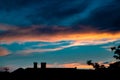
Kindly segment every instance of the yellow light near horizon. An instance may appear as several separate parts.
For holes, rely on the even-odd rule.
[[[75,32],[77,33],[71,33],[67,34],[69,33],[65,34],[66,33],[54,34],[47,35],[37,34],[38,35],[29,33],[25,35],[24,34],[10,35],[5,35],[4,37],[0,37],[1,42],[11,43],[14,42],[33,42],[37,41],[50,42],[56,42],[65,40],[68,41],[66,40],[80,41],[84,41],[91,42],[95,41],[93,42],[98,41],[107,41],[105,42],[109,41],[107,42],[111,41],[115,41],[120,39],[120,32],[114,33],[106,32],[102,33],[98,32],[91,32],[81,33]]]

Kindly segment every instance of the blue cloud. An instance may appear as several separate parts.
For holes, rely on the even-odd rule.
[[[37,25],[52,25],[67,26],[86,25],[94,26],[100,29],[104,29],[104,28],[112,31],[120,30],[120,28],[118,28],[120,25],[119,23],[120,19],[119,20],[120,14],[120,4],[119,6],[120,1],[116,0],[78,0],[71,1],[67,0],[29,0],[10,0],[12,1],[5,0],[1,0],[0,3],[0,14],[1,12],[0,19],[0,23],[2,24],[6,24],[22,26]]]

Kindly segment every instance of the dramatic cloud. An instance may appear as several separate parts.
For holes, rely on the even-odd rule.
[[[0,24],[0,31],[7,31],[18,30],[18,27],[11,26],[7,25],[4,25]]]
[[[36,48],[26,48],[20,51],[16,51],[19,53],[23,53],[26,54],[38,52],[42,53],[45,52],[49,52],[56,51],[71,47],[75,46],[86,45],[94,45],[103,44],[111,42],[120,40],[120,32],[113,32],[100,30],[95,28],[93,29],[92,27],[88,26],[76,26],[75,28],[73,27],[69,27],[53,26],[35,26],[20,28],[22,27],[12,26],[1,25],[0,28],[1,31],[4,31],[0,33],[0,43],[3,44],[3,43],[8,44],[16,42],[18,43],[35,42],[49,42],[46,44],[41,43],[44,44],[39,46],[48,46],[60,44],[64,43],[60,41],[66,41],[69,43],[66,45],[59,45],[55,47],[47,48],[40,48],[42,49]]]
[[[9,54],[10,52],[6,49],[2,47],[0,47],[0,56],[5,56]]]
[[[57,51],[67,48],[74,46],[79,46],[77,45],[76,44],[76,43],[72,41],[66,41],[66,42],[52,43],[48,43],[48,45],[47,44],[45,45],[46,44],[41,44],[34,46],[30,47],[31,48],[27,47],[27,49],[16,52],[23,55],[26,55],[32,53],[41,53],[48,52]],[[52,48],[47,48],[48,46],[50,47]],[[67,43],[67,44],[66,45],[66,43]],[[62,44],[62,45],[61,46],[61,44]],[[34,48],[35,47],[35,50]],[[45,48],[44,49],[44,47],[45,47]]]
[[[50,25],[69,26],[74,26],[82,24],[83,25],[88,25],[96,27],[100,29],[104,29],[104,28],[109,30],[114,31],[120,30],[120,9],[120,1],[116,0],[75,0],[71,1],[67,0],[56,0],[58,1],[52,0],[16,0],[11,0],[10,3],[9,0],[1,0],[0,3],[0,13],[1,11],[0,19],[0,23],[16,25],[22,26],[39,25]],[[8,5],[8,1],[9,3]]]
[[[106,56],[110,57],[110,56],[106,54],[106,50],[97,47],[102,44],[106,47],[106,43],[110,44],[110,42],[115,42],[120,40],[120,1],[118,0],[0,0],[0,52],[0,56],[6,56],[4,59],[4,57],[0,58],[1,64],[4,64],[13,60],[18,64],[23,63],[23,61],[22,60],[26,60],[26,56],[20,60],[21,56],[16,56],[17,53],[23,53],[23,55],[33,53],[46,53],[51,52],[58,51],[58,53],[61,53],[64,48],[64,53],[59,55],[59,57],[64,56],[63,63],[64,61],[67,63],[66,59],[70,61],[74,54],[77,54],[77,57],[81,56],[81,59],[78,59],[78,62],[79,61],[94,55],[96,62],[99,58],[96,58],[100,55],[100,59],[106,60]],[[78,63],[70,63],[68,62],[68,64],[63,64],[51,65],[52,66],[70,67],[87,68],[91,68],[84,64]],[[77,49],[73,49],[69,47],[79,46],[83,45],[87,45],[87,51],[89,52],[84,52],[86,49],[85,50],[80,47]],[[52,62],[50,55],[49,57],[46,57],[46,61],[50,62],[51,61]],[[29,62],[34,61],[30,56],[32,55],[27,55],[28,59],[29,57]],[[52,61],[54,61],[58,60],[57,62],[59,63],[58,56],[57,58],[55,54],[54,60]],[[90,46],[91,45],[95,45],[96,48],[91,51],[92,50]],[[11,51],[12,55],[9,58],[6,55],[10,54]],[[67,55],[69,51],[72,55]],[[40,54],[42,55],[47,56],[48,54]],[[42,58],[40,58],[39,61],[42,61]],[[77,59],[72,59],[74,61],[76,61]],[[95,54],[99,52],[101,54]],[[28,63],[24,63],[24,65],[28,64]],[[73,51],[76,50],[76,53]],[[65,57],[69,56],[69,58]],[[17,60],[21,62],[17,62],[17,61]],[[76,55],[75,56],[74,58],[76,58]]]
[[[0,41],[1,43],[5,43],[22,42],[33,42],[38,41],[49,42],[53,42],[64,41],[68,40],[69,42],[69,40],[74,41],[74,44],[72,45],[86,45],[90,44],[94,45],[97,44],[101,44],[110,42],[119,40],[120,38],[120,32],[113,32],[101,31],[96,29],[92,29],[92,27],[86,26],[82,26],[74,28],[72,27],[59,27],[55,26],[51,27],[39,26],[34,26],[30,27],[24,27],[26,28],[15,27],[15,31],[14,28],[14,26],[12,30],[11,31],[8,26],[8,29],[8,30],[7,29],[7,28],[5,29],[4,30],[4,32],[0,34]],[[3,29],[3,28],[1,29],[2,31]]]
[[[64,49],[62,48],[55,48],[53,49],[31,49],[23,50],[19,52],[16,52],[21,54],[23,55],[26,55],[32,53],[37,53],[50,52],[60,50]]]

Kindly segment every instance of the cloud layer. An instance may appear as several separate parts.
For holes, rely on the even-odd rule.
[[[15,62],[14,64],[19,64],[19,65],[23,64],[25,65],[33,61],[36,61],[36,59],[40,61],[52,62],[53,63],[57,61],[58,63],[47,65],[50,67],[67,67],[88,68],[92,69],[92,66],[89,66],[85,64],[79,63],[76,62],[81,61],[83,61],[83,59],[90,59],[91,57],[97,61],[101,59],[102,60],[110,60],[111,58],[104,49],[100,49],[98,45],[105,44],[111,42],[118,41],[119,43],[120,37],[120,1],[118,0],[0,0],[0,52],[0,56],[5,56],[0,58],[1,64],[6,65],[9,63],[12,64]],[[82,45],[87,46],[87,50],[80,47],[77,49],[70,48],[70,47],[79,46],[84,46]],[[38,54],[28,55],[32,53],[47,53],[45,54]],[[19,53],[24,55],[28,54],[27,56],[23,56],[17,55]],[[96,45],[94,49],[89,45]],[[50,52],[54,53],[56,54],[46,54]],[[69,63],[70,61],[74,61],[75,63]],[[59,64],[59,62],[61,62],[64,64]],[[7,55],[10,54],[11,52],[11,56]],[[23,44],[18,44],[18,43],[22,43]],[[10,56],[8,57],[6,55]],[[25,60],[26,62],[23,61]],[[13,61],[12,63],[10,62]]]
[[[82,24],[83,25],[88,25],[96,27],[100,29],[104,29],[103,28],[113,31],[115,31],[120,30],[120,9],[120,1],[116,0],[76,0],[72,1],[66,0],[56,0],[58,1],[53,0],[49,1],[50,0],[16,0],[11,0],[11,2],[8,1],[10,0],[1,0],[0,3],[0,14],[1,12],[0,19],[0,23],[6,24],[27,26],[34,25],[50,25],[69,26],[74,26]]]
[[[6,49],[2,47],[0,47],[0,56],[5,56],[9,54],[11,53]]]
[[[120,32],[113,32],[101,31],[88,26],[80,26],[75,28],[71,27],[60,27],[56,26],[50,27],[46,26],[48,27],[42,26],[35,26],[22,28],[18,27],[10,27],[12,28],[6,26],[5,28],[1,27],[0,26],[0,30],[4,31],[0,34],[0,39],[1,43],[6,43],[21,42],[19,43],[26,42],[33,42],[38,41],[49,42],[53,42],[64,41],[68,40],[68,41],[70,40],[75,42],[71,45],[83,45],[94,44],[92,45],[97,44],[101,44],[110,42],[119,40],[120,38]]]
[[[119,20],[120,14],[120,1],[116,0],[75,0],[71,1],[67,0],[56,0],[58,1],[53,0],[49,1],[50,0],[16,0],[11,0],[9,3],[9,0],[1,0],[0,3],[0,14],[1,12],[0,19],[0,42],[1,44],[6,43],[8,44],[16,42],[18,43],[33,42],[50,42],[71,41],[69,45],[56,47],[55,48],[47,49],[40,49],[42,50],[36,49],[26,49],[22,51],[26,53],[27,54],[30,52],[45,52],[61,50],[67,48],[74,46],[85,45],[93,45],[104,44],[110,42],[116,41],[120,39],[120,18]]]

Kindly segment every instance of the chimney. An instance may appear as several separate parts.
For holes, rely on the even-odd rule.
[[[45,69],[46,67],[46,62],[41,62],[41,69]]]
[[[34,64],[34,69],[37,69],[37,62],[32,63]]]

